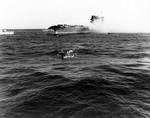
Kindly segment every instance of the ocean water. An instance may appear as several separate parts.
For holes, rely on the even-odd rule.
[[[41,30],[16,30],[15,35],[9,36],[0,36],[0,118],[150,118],[150,34],[118,34],[73,34],[56,36],[44,35]],[[58,52],[62,49],[66,51],[71,49],[74,50],[75,56],[74,58],[69,58],[62,60],[58,54]]]

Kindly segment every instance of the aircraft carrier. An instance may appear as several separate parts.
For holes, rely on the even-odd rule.
[[[89,27],[82,25],[73,25],[61,24],[57,24],[59,25],[54,25],[49,27],[48,29],[45,29],[42,31],[46,34],[71,34],[84,33],[88,33],[92,32],[90,28],[89,30]],[[92,15],[90,21],[92,23],[96,22],[97,20],[98,22],[100,18],[103,22],[104,17],[100,17],[95,15]]]
[[[43,30],[46,34],[68,34],[83,33],[89,33],[90,31],[90,29],[89,28],[82,25],[71,25],[63,24],[60,24],[52,26],[47,29]]]

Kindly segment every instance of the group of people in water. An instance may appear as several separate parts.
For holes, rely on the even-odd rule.
[[[58,53],[61,57],[62,61],[63,60],[66,58],[72,58],[76,55],[74,55],[74,51],[72,49],[67,51],[62,50]]]

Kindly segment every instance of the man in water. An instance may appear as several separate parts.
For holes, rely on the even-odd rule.
[[[73,55],[73,50],[72,49],[68,51],[67,50],[67,54],[68,56]]]
[[[62,60],[65,58],[73,58],[74,57],[74,53],[72,49],[65,52],[64,50],[62,50],[60,51],[59,54],[60,55]]]
[[[65,53],[62,49],[59,53],[59,55],[60,55],[62,60],[63,60],[65,56]]]

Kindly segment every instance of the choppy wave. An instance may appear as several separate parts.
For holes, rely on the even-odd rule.
[[[148,34],[79,34],[56,36],[47,36],[38,31],[39,32],[33,32],[21,31],[12,36],[0,37],[0,60],[1,64],[0,71],[0,116],[3,118],[149,118],[150,116],[150,65],[149,49],[150,39]],[[61,60],[57,54],[61,49],[66,50],[73,49],[76,54],[74,58]]]

